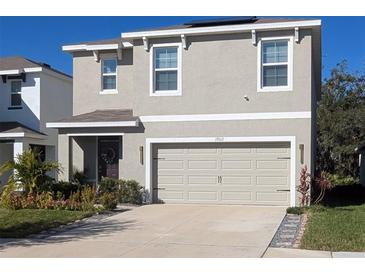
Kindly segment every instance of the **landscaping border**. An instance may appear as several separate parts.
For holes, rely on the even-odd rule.
[[[279,226],[269,246],[271,247],[284,248],[300,248],[300,242],[304,232],[306,221],[307,223],[307,214],[298,215],[294,214],[286,214]]]

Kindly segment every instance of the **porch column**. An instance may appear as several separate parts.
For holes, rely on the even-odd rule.
[[[18,155],[24,153],[22,152],[28,148],[28,144],[23,141],[20,141],[16,140],[13,144],[13,160],[16,161]]]
[[[62,168],[62,172],[58,175],[58,180],[67,181],[69,181],[70,177],[70,156],[71,158],[70,149],[70,137],[66,134],[59,134],[58,137],[58,160],[61,165]]]

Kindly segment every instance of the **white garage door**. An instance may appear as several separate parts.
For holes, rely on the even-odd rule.
[[[155,145],[153,149],[154,169],[153,180],[154,200],[167,203],[201,203],[222,204],[289,205],[290,171],[290,143],[233,143],[225,144],[221,143],[193,144],[185,143],[183,144],[163,144]]]

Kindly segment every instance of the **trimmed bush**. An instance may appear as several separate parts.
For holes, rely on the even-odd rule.
[[[142,203],[143,193],[143,187],[141,187],[137,181],[133,180],[120,180],[120,182],[119,187],[120,185],[119,194],[119,202],[123,203],[140,204]]]
[[[82,186],[78,184],[70,182],[60,181],[60,182],[52,184],[51,189],[52,192],[54,196],[58,196],[60,192],[63,195],[64,199],[69,199],[70,195],[81,190]]]
[[[108,210],[112,210],[116,208],[118,203],[118,200],[114,193],[103,193],[99,199],[100,202],[104,208],[104,209]]]
[[[300,215],[304,213],[308,210],[308,207],[290,207],[288,208],[287,208],[286,212],[289,214],[293,214]]]
[[[109,193],[117,193],[119,189],[119,182],[118,180],[106,177],[105,177],[103,178],[102,179],[100,183],[99,181],[99,186],[98,191],[100,194]]]
[[[141,187],[137,181],[133,180],[118,180],[110,178],[103,178],[99,184],[98,194],[101,196],[106,193],[110,193],[114,194],[118,201],[122,203],[141,204],[143,200],[143,187]]]

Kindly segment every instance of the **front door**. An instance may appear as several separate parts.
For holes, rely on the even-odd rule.
[[[120,141],[121,143],[120,137],[99,137],[98,140],[98,180],[100,181],[102,177],[107,177],[111,178],[118,179],[119,171]]]

